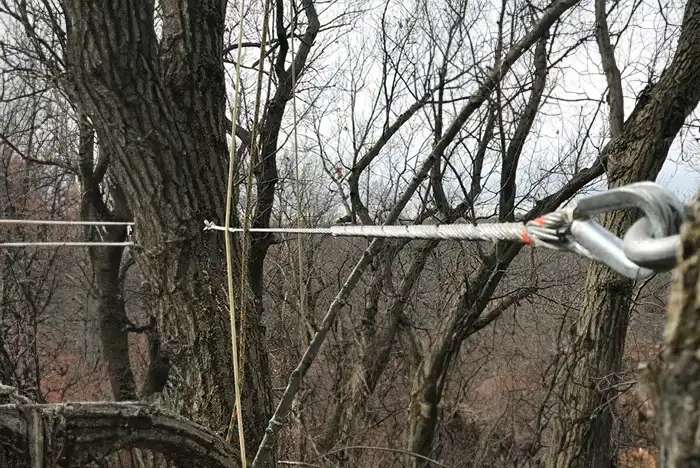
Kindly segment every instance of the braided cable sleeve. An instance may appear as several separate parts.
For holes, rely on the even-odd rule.
[[[330,228],[332,235],[337,236],[381,237],[396,238],[470,240],[493,241],[510,241],[523,242],[523,236],[526,227],[521,223],[494,223],[475,225],[464,224],[444,225],[385,225],[376,226],[356,225],[334,226]]]
[[[464,240],[495,242],[501,241],[516,242],[558,250],[570,250],[590,257],[586,250],[577,245],[567,234],[572,221],[572,209],[555,211],[526,223],[515,222],[472,224],[420,225],[336,225],[328,227],[306,228],[285,228],[281,227],[265,228],[250,228],[250,232],[268,233],[311,234],[356,237],[370,237],[420,239]],[[226,229],[211,222],[205,222],[205,230],[213,230],[222,231]],[[243,228],[231,228],[231,232],[243,232]]]
[[[528,236],[532,239],[532,244],[538,247],[545,247],[550,249],[573,252],[581,256],[594,260],[599,260],[594,255],[576,241],[571,235],[570,229],[574,218],[574,207],[560,210],[552,212],[528,222],[526,226]]]

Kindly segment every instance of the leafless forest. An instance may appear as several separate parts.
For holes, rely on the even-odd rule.
[[[501,0],[111,0],[0,0],[0,467],[462,467],[583,468],[699,466],[700,448],[685,435],[697,432],[698,399],[657,399],[697,389],[665,367],[668,384],[660,390],[638,374],[639,365],[662,356],[671,273],[636,282],[576,255],[508,243],[347,238],[313,235],[248,233],[232,235],[233,312],[230,308],[224,233],[204,230],[206,221],[225,224],[229,163],[233,170],[232,227],[251,227],[512,222],[533,220],[593,191],[685,173],[673,190],[687,202],[696,193],[700,123],[694,111],[700,100],[700,0]],[[238,437],[230,313],[236,325],[245,457]],[[2,224],[9,219],[135,222],[133,233],[123,225],[89,226]],[[639,214],[617,210],[598,219],[611,232],[623,235]],[[6,243],[98,242],[81,247],[2,246]],[[672,418],[675,401],[686,402],[687,423]],[[697,346],[670,333],[666,343]],[[684,253],[699,244],[688,230]],[[698,272],[684,268],[687,284],[693,285]]]

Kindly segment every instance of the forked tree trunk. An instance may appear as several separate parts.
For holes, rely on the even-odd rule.
[[[103,357],[107,365],[107,369],[114,398],[118,401],[134,400],[136,396],[136,388],[134,376],[130,363],[128,336],[126,328],[128,322],[123,294],[119,277],[123,251],[123,247],[90,247],[90,256],[94,274],[97,308],[96,309],[99,325],[100,339]],[[109,238],[121,242],[126,238],[125,234],[114,233]]]
[[[120,276],[124,247],[118,246],[91,246],[88,250],[94,276],[93,289],[103,358],[107,366],[108,375],[115,401],[136,400],[136,385],[130,361],[127,327],[128,322],[123,294],[123,287]],[[104,153],[96,164],[95,159],[94,131],[88,120],[82,114],[79,118],[79,160],[81,192],[81,220],[86,221],[100,220],[104,221],[127,220],[131,218],[120,190],[117,190],[113,198],[114,209],[109,209],[104,201],[100,184],[104,180],[109,160]],[[89,226],[85,228],[85,239],[92,242],[124,242],[128,236],[126,226],[110,226]]]
[[[572,342],[563,368],[558,377],[558,396],[560,405],[547,458],[547,466],[551,468],[582,468],[615,466],[616,452],[610,440],[613,418],[611,403],[615,401],[621,361],[628,324],[633,282],[619,275],[597,262],[592,262],[586,278],[585,295],[578,320],[573,330]],[[700,0],[688,0],[677,50],[673,59],[650,94],[648,100],[640,101],[624,125],[623,132],[609,143],[605,149],[609,187],[615,187],[638,181],[655,179],[664,163],[671,144],[687,117],[697,105],[700,98]],[[633,213],[619,211],[603,216],[602,225],[617,235],[623,235],[635,219]]]
[[[68,0],[63,3],[67,22],[67,77],[63,83],[71,98],[89,115],[102,146],[109,152],[111,169],[124,191],[135,219],[135,255],[145,275],[164,339],[176,355],[171,373],[171,405],[191,419],[223,433],[231,416],[233,397],[231,342],[229,334],[223,235],[203,232],[204,220],[224,220],[227,155],[225,135],[225,89],[222,53],[226,1],[222,0],[177,0],[160,2],[164,19],[161,41],[157,39],[154,24],[154,1],[116,0],[106,5],[86,0]],[[254,448],[260,440],[271,410],[268,363],[260,317],[251,310],[247,322],[247,355],[243,393],[246,416],[245,431],[248,445]]]

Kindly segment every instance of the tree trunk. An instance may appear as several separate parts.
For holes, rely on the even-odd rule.
[[[90,256],[95,276],[95,285],[100,337],[103,357],[107,365],[107,369],[114,398],[118,401],[134,400],[136,396],[134,375],[130,363],[128,336],[126,329],[128,323],[119,275],[122,257],[123,247],[90,247]],[[109,238],[125,239],[126,235],[116,237],[110,236]]]
[[[94,297],[97,303],[96,312],[99,324],[100,342],[114,398],[119,401],[136,399],[135,382],[130,362],[128,335],[126,328],[128,322],[123,295],[123,286],[120,276],[124,247],[118,246],[91,246],[88,251],[94,274]],[[118,190],[113,198],[115,208],[111,211],[104,201],[100,185],[107,171],[108,159],[104,152],[96,165],[94,159],[94,130],[85,115],[79,115],[80,138],[78,151],[81,189],[81,221],[96,220],[113,221],[118,218],[124,220],[131,219],[125,201]],[[126,226],[90,226],[85,229],[86,240],[93,242],[125,242],[127,235]]]
[[[364,327],[365,342],[362,356],[344,380],[342,389],[339,393],[330,422],[318,445],[319,450],[326,452],[333,450],[337,445],[352,445],[351,438],[355,430],[355,424],[361,417],[368,400],[373,393],[390,359],[397,334],[403,319],[405,305],[414,286],[420,277],[429,256],[439,244],[439,240],[429,240],[422,243],[413,253],[410,265],[389,307],[379,315],[375,309],[386,274],[391,272],[393,261],[405,244],[401,245],[394,243],[386,246],[387,251],[377,260],[383,264],[373,281],[370,299],[373,303],[367,312]],[[352,459],[357,453],[342,453],[342,458],[352,464]],[[457,216],[449,216],[446,223],[454,222]],[[377,327],[377,319],[381,319],[381,327]]]
[[[85,0],[64,1],[67,24],[67,92],[90,117],[101,144],[110,155],[110,166],[124,192],[136,223],[134,251],[153,297],[153,308],[166,344],[178,358],[172,362],[170,404],[188,418],[222,432],[227,428],[233,405],[233,386],[223,236],[202,230],[205,219],[224,220],[227,155],[223,55],[225,0],[177,0],[161,2],[164,21],[161,41],[157,39],[154,24],[154,2],[112,1],[108,7]],[[260,316],[251,307],[246,324],[247,347],[245,384],[243,390],[247,444],[254,448],[260,440],[272,408],[267,356]]]
[[[698,333],[700,326],[698,311],[700,305],[697,293],[700,283],[700,193],[689,210],[688,217],[681,233],[682,245],[680,256],[681,263],[674,273],[671,289],[663,361],[650,364],[647,374],[648,384],[653,385],[651,395],[657,421],[659,448],[659,466],[665,468],[700,467],[700,442],[697,436],[700,419],[700,402],[699,398],[700,368],[697,357],[700,353],[700,341]]]
[[[629,319],[629,313],[633,282],[618,275],[595,261],[589,268],[586,280],[586,292],[578,320],[573,330],[572,343],[557,383],[561,407],[555,422],[551,445],[547,457],[547,467],[605,467],[615,465],[615,450],[611,447],[610,436],[613,418],[610,402],[615,401],[616,387]],[[679,43],[673,60],[651,92],[650,99],[639,102],[624,126],[623,133],[609,143],[603,151],[606,156],[609,187],[615,187],[637,181],[654,179],[662,167],[671,144],[686,118],[697,105],[700,98],[700,0],[688,0]],[[636,218],[632,212],[614,212],[603,216],[602,225],[617,235],[623,234]]]
[[[494,251],[484,260],[484,264],[472,282],[465,278],[456,304],[451,308],[449,321],[444,328],[439,331],[439,337],[422,359],[413,376],[409,414],[409,428],[407,446],[407,451],[428,457],[432,456],[432,445],[438,421],[438,409],[452,362],[459,351],[464,340],[480,328],[477,323],[489,304],[492,295],[508,267],[522,246],[512,245],[505,248],[498,247],[499,256]],[[411,466],[427,468],[431,463],[416,457],[407,458]],[[503,302],[507,303],[514,302],[516,296]],[[504,304],[501,311],[508,307]]]
[[[10,395],[11,404],[0,404],[0,443],[11,443],[15,453],[22,456],[10,459],[13,464],[3,464],[2,467],[13,468],[48,466],[60,468],[94,466],[107,455],[117,450],[132,449],[146,449],[167,453],[187,467],[203,466],[207,467],[240,468],[239,454],[236,448],[205,429],[159,408],[142,404],[102,402],[41,405],[23,402],[15,403]],[[0,453],[0,461],[9,461],[3,458]]]

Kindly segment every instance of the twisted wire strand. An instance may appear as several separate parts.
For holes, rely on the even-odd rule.
[[[68,241],[64,242],[58,241],[34,242],[28,241],[30,242],[8,242],[0,243],[0,248],[29,247],[80,247],[103,246],[116,247],[120,246],[124,247],[133,246],[134,242],[86,242],[80,241],[74,242]]]
[[[569,236],[571,224],[574,222],[574,207],[553,211],[527,223],[527,232],[532,240],[531,244],[540,247],[544,247],[555,250],[574,252],[579,255],[592,260],[599,260],[593,254]]]
[[[558,210],[526,223],[516,222],[473,224],[417,225],[338,225],[309,228],[290,227],[248,228],[248,232],[268,233],[324,235],[358,237],[460,240],[483,241],[495,242],[500,241],[517,242],[559,250],[571,250],[574,244],[566,238],[566,232],[572,221],[571,210]],[[205,230],[224,231],[224,227],[205,220]],[[230,231],[236,233],[243,232],[244,228],[231,228]],[[578,253],[586,254],[585,249]]]
[[[527,242],[528,227],[521,223],[494,223],[477,225],[464,224],[444,225],[380,225],[376,226],[352,225],[333,226],[329,228],[332,235],[337,236],[378,237],[394,238],[464,240],[499,241]]]
[[[248,229],[248,232],[290,234],[329,235],[336,237],[370,237],[422,239],[462,240],[496,242],[500,241],[513,242],[556,250],[572,252],[589,259],[598,260],[593,254],[570,237],[569,229],[573,220],[573,207],[549,213],[526,223],[516,222],[473,224],[425,225],[338,225],[310,228],[280,227]],[[206,220],[204,230],[224,231],[224,228]],[[236,233],[243,232],[244,228],[231,228],[230,231]]]
[[[91,226],[134,226],[135,222],[109,221],[81,221],[59,220],[41,220],[19,219],[8,219],[0,218],[0,225],[4,224],[17,225],[25,224],[28,225],[68,225]]]
[[[485,241],[514,241],[529,243],[527,235],[529,228],[521,223],[495,223],[493,224],[471,225],[465,224],[439,225],[336,225],[327,227],[305,228],[283,227],[261,228],[248,228],[246,232],[267,233],[324,235],[358,237],[377,237],[423,239],[441,239]],[[227,228],[208,222],[203,230],[224,231]],[[244,228],[229,228],[230,232],[239,233],[243,232]]]

